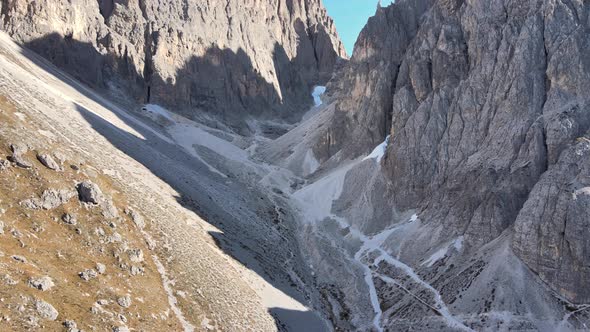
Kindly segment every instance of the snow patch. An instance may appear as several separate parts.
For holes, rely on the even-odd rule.
[[[387,146],[389,142],[390,136],[387,136],[384,142],[380,144],[366,157],[362,160],[375,159],[377,163],[380,163],[385,153]]]
[[[590,196],[590,187],[586,187],[576,190],[573,194],[573,199],[576,200],[578,199],[578,196],[582,196],[587,195],[585,196]]]
[[[431,267],[438,261],[444,258],[448,254],[448,250],[452,247],[458,251],[462,249],[464,237],[460,236],[452,242],[437,251],[421,264],[421,266],[427,265],[425,266],[430,267]]]
[[[326,89],[326,87],[324,86],[316,86],[313,91],[312,94],[314,101],[315,107],[321,106],[323,103],[321,96],[325,93]]]
[[[453,243],[454,248],[458,251],[460,251],[461,250],[463,246],[464,236],[461,236],[457,238]]]
[[[431,267],[438,261],[444,258],[447,254],[449,248],[450,247],[446,246],[437,251],[421,264],[421,266],[427,265],[425,266],[430,267]]]
[[[313,152],[310,148],[306,153],[304,158],[302,167],[303,175],[308,175],[312,174],[319,168],[320,164],[315,157]]]
[[[320,222],[329,217],[333,217],[331,212],[333,201],[339,198],[342,192],[346,175],[351,168],[358,163],[351,163],[343,167],[334,171],[328,175],[313,183],[295,192],[293,196],[299,204],[307,222]]]
[[[147,104],[141,109],[145,112],[147,112],[147,115],[154,120],[158,121],[158,117],[161,117],[165,119],[170,121],[174,121],[174,120],[170,112],[158,105],[154,104]]]

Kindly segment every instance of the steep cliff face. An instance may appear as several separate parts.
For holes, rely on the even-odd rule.
[[[7,0],[2,2],[3,28],[14,38],[90,85],[107,90],[121,97],[129,93],[137,101],[163,104],[191,117],[203,111],[222,116],[231,124],[239,123],[246,115],[274,114],[278,111],[287,116],[310,105],[309,91],[314,84],[325,83],[331,76],[334,65],[341,57],[346,57],[342,44],[338,39],[333,21],[329,18],[320,0],[242,1],[206,1],[115,0],[35,1]]]
[[[590,290],[582,284],[588,275],[590,235],[587,226],[589,218],[587,195],[587,155],[590,115],[587,93],[590,89],[590,44],[587,37],[590,30],[590,4],[584,1],[568,0],[434,1],[406,0],[377,11],[360,36],[350,63],[329,86],[335,99],[336,119],[315,147],[315,152],[324,162],[330,158],[354,157],[367,152],[390,135],[389,143],[382,164],[392,192],[390,201],[398,210],[419,209],[421,219],[427,222],[432,232],[424,241],[416,241],[411,251],[419,253],[458,236],[464,236],[467,248],[476,249],[496,239],[506,231],[514,235],[513,250],[526,264],[555,290],[569,300],[580,303],[590,301]]]

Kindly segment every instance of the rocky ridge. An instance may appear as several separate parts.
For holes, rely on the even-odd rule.
[[[204,3],[191,1],[134,0],[130,1],[115,0],[37,1],[6,0],[1,2],[0,12],[2,16],[0,27],[17,40],[92,87],[106,91],[121,102],[129,102],[129,97],[136,102],[161,104],[191,118],[202,117],[203,113],[218,116],[239,131],[246,133],[257,130],[245,125],[244,120],[253,114],[296,119],[311,103],[309,93],[313,85],[326,82],[331,76],[334,64],[346,55],[342,44],[338,38],[334,24],[319,0],[243,1],[212,1]]]
[[[397,210],[419,209],[422,220],[428,224],[429,236],[404,248],[408,262],[425,255],[430,249],[462,235],[470,253],[508,233],[513,237],[512,251],[559,296],[578,304],[590,302],[589,289],[582,285],[588,274],[588,237],[586,224],[590,217],[587,198],[587,155],[590,115],[587,92],[590,88],[590,64],[586,60],[590,51],[587,35],[590,30],[590,6],[587,2],[554,0],[503,1],[406,0],[378,10],[360,35],[351,60],[329,85],[336,113],[333,122],[317,141],[313,152],[327,166],[336,161],[363,155],[390,136],[382,166],[389,183],[390,204]]]

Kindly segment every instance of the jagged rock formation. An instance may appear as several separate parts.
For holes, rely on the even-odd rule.
[[[590,88],[590,45],[587,37],[590,30],[590,4],[584,1],[540,0],[463,1],[449,0],[406,0],[378,10],[362,32],[350,62],[330,85],[336,108],[335,121],[318,142],[313,152],[324,162],[331,158],[353,157],[365,153],[391,135],[383,165],[391,184],[391,202],[399,210],[419,208],[421,219],[428,222],[433,233],[423,241],[417,241],[409,252],[420,253],[449,239],[464,235],[467,248],[476,249],[492,241],[507,231],[514,234],[513,250],[524,262],[556,291],[570,301],[581,303],[590,301],[589,288],[584,284],[588,276],[588,242],[587,155],[590,115],[587,92]]]
[[[311,105],[309,91],[314,84],[326,82],[331,76],[335,62],[346,55],[333,24],[319,0],[243,1],[215,1],[205,2],[181,0],[168,1],[152,0],[114,0],[38,1],[4,0],[2,4],[2,28],[16,39],[83,81],[95,87],[108,90],[114,95],[123,99],[127,93],[137,101],[163,104],[193,118],[202,110],[221,116],[231,124],[237,124],[248,114],[267,114],[278,111],[290,115]]]

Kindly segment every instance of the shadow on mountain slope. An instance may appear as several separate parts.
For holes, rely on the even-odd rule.
[[[281,231],[271,217],[276,211],[275,205],[262,190],[247,185],[232,177],[226,178],[211,172],[207,165],[188,153],[181,147],[162,138],[162,133],[139,118],[134,119],[131,113],[121,117],[121,111],[106,101],[36,55],[24,50],[24,55],[57,79],[71,86],[89,98],[110,110],[126,124],[142,135],[142,139],[121,129],[77,103],[76,109],[92,128],[118,149],[143,165],[179,193],[176,199],[182,206],[192,211],[222,232],[212,234],[219,248],[253,271],[277,289],[302,303],[307,303],[309,293],[294,282],[288,273],[296,273],[301,280],[307,280],[297,269],[304,266],[299,253],[298,245],[292,236],[285,235],[285,229],[289,230],[294,224],[284,220]],[[51,35],[29,44],[38,50],[53,48],[57,56],[49,59],[68,70],[78,79],[102,92],[108,87],[104,78],[109,67],[104,63],[113,60],[98,53],[91,45]],[[325,323],[313,312],[274,308],[269,311],[277,321],[278,328],[286,324],[290,329],[325,330]],[[74,50],[87,59],[89,65],[86,69],[87,73],[82,75],[85,66],[76,59],[66,61],[69,50]],[[186,66],[214,66],[209,62],[195,59]],[[209,67],[210,73],[216,73],[217,69]],[[253,94],[251,102],[255,103],[257,97]],[[219,50],[213,50],[211,54],[218,54]],[[135,70],[130,68],[130,78]],[[285,261],[295,262],[289,265]]]
[[[193,56],[170,77],[160,77],[160,71],[154,69],[153,61],[147,61],[156,55],[150,54],[142,68],[137,68],[126,51],[121,57],[114,56],[113,52],[100,53],[93,44],[76,40],[70,36],[63,36],[57,33],[52,33],[26,43],[23,46],[34,51],[58,67],[84,83],[108,95],[123,104],[144,103],[153,103],[162,105],[188,118],[195,119],[199,114],[203,113],[215,116],[241,134],[252,134],[244,120],[250,116],[269,118],[281,118],[290,122],[298,121],[305,110],[313,104],[309,91],[320,79],[317,73],[319,66],[315,57],[310,59],[300,55],[314,53],[314,47],[302,26],[303,22],[294,22],[300,41],[296,57],[291,59],[280,44],[275,43],[273,57],[278,83],[268,82],[254,66],[252,61],[242,48],[235,51],[228,49],[222,49],[215,45],[208,48],[202,56]],[[109,45],[109,41],[98,41],[100,45]]]

